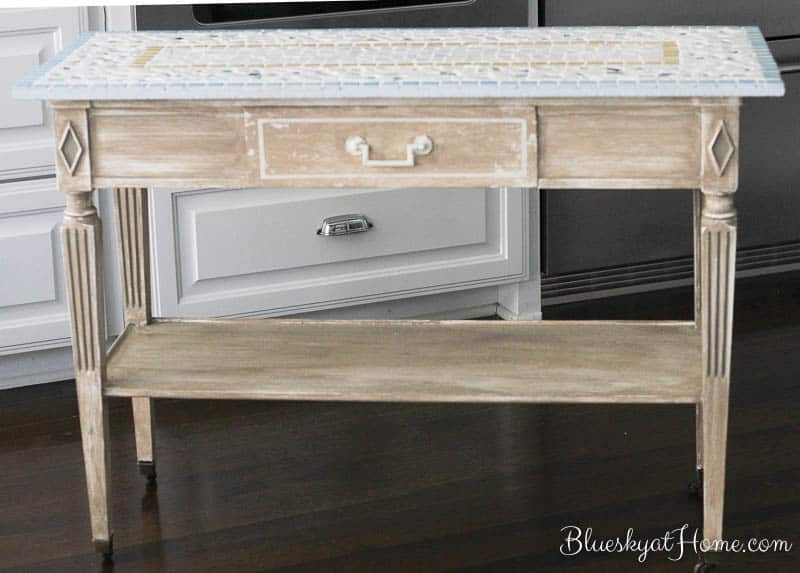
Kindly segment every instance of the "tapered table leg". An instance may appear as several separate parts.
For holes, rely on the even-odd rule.
[[[704,194],[703,201],[701,247],[702,323],[703,357],[702,424],[704,537],[711,541],[722,540],[725,481],[725,473],[730,375],[736,247],[736,216],[733,204],[733,193],[716,195]]]
[[[124,313],[126,325],[147,325],[151,319],[150,265],[149,250],[148,194],[147,188],[125,187],[114,189],[117,240],[124,305]],[[132,398],[133,415],[138,464],[141,472],[152,482],[156,478],[155,468],[152,400],[147,397]]]
[[[734,197],[738,184],[738,163],[739,115],[738,104],[722,108],[706,108],[701,115],[702,141],[702,197],[699,239],[700,328],[702,337],[703,361],[701,401],[698,411],[703,443],[697,453],[702,457],[703,479],[704,538],[712,542],[722,540],[725,485],[725,474],[733,319],[737,224]]]
[[[106,405],[102,390],[105,373],[106,336],[102,272],[101,263],[102,259],[101,224],[88,192],[67,194],[67,204],[62,230],[62,241],[66,275],[66,281],[72,327],[72,343],[82,440],[93,540],[98,551],[109,555],[112,550],[112,533],[110,528],[107,448],[108,424]]]
[[[108,455],[108,424],[106,402],[103,394],[106,371],[106,330],[102,262],[102,226],[92,199],[91,160],[88,132],[88,102],[59,102],[53,103],[57,158],[56,165],[59,190],[65,194],[66,204],[61,232],[67,296],[71,319],[71,334],[85,470],[93,540],[97,550],[108,556],[112,551],[112,534],[109,511]]]

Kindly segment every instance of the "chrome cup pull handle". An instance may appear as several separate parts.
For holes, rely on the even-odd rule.
[[[347,214],[324,218],[320,227],[317,231],[317,235],[326,237],[355,234],[369,231],[374,225],[362,214]]]
[[[405,159],[398,159],[382,160],[370,159],[370,145],[364,137],[360,136],[352,136],[347,139],[345,146],[348,153],[355,156],[360,156],[364,167],[415,167],[415,156],[420,156],[429,155],[433,150],[433,141],[426,135],[418,135],[412,143],[406,145],[406,155]]]

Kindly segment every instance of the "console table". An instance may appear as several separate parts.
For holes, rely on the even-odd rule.
[[[151,402],[158,398],[477,402],[695,403],[697,411],[697,466],[703,470],[704,537],[721,540],[733,308],[740,97],[782,95],[784,87],[759,29],[733,27],[290,30],[89,34],[16,86],[17,96],[48,100],[54,112],[58,186],[67,195],[62,235],[85,466],[94,542],[99,551],[110,555],[113,537],[108,513],[107,397],[132,397],[138,460],[145,472],[155,478]],[[511,187],[694,190],[696,311],[694,321],[574,322],[230,320],[183,320],[151,317],[147,194],[161,188],[242,187],[378,187]],[[126,321],[124,333],[107,350],[103,285],[101,226],[91,195],[94,189],[113,188]],[[283,248],[279,245],[242,245],[242,248]]]

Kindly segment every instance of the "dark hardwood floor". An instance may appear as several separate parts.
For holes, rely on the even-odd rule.
[[[694,554],[676,563],[657,553],[641,564],[632,553],[561,556],[562,526],[592,527],[596,538],[624,537],[629,526],[639,538],[653,538],[687,522],[693,529],[700,524],[699,503],[686,495],[694,464],[694,412],[691,406],[612,406],[428,405],[161,401],[157,403],[158,486],[149,490],[136,468],[130,407],[127,400],[111,400],[111,480],[116,553],[112,564],[92,553],[74,387],[68,382],[0,392],[0,571],[53,572],[279,572],[507,572],[692,571]],[[726,539],[784,538],[797,546],[789,553],[722,555],[720,571],[800,572],[800,280],[800,273],[738,281],[728,472]],[[690,318],[689,288],[545,309],[545,318]]]

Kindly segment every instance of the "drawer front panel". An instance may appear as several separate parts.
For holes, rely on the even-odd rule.
[[[153,193],[159,305],[158,313],[165,316],[277,315],[375,302],[522,280],[528,270],[524,261],[525,205],[521,190],[453,189],[418,188],[385,190],[275,189],[215,190]],[[322,237],[316,234],[324,218],[353,213],[364,215],[373,226],[369,231],[343,236]]]
[[[296,187],[368,187],[376,184],[412,186],[535,186],[535,116],[534,109],[482,107],[451,108],[329,107],[308,109],[258,108],[249,110],[246,126],[249,156],[254,158],[258,181],[253,183]],[[420,153],[408,147],[423,136],[431,146]],[[362,147],[347,146],[353,138],[359,138]]]

